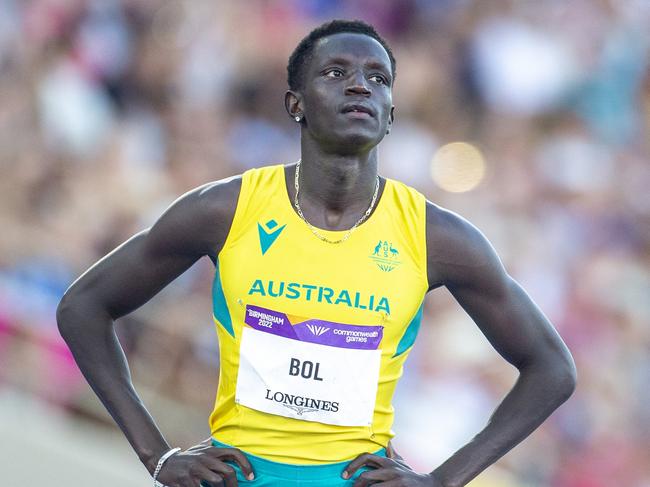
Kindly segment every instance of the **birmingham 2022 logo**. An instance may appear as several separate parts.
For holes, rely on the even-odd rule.
[[[379,269],[385,272],[390,272],[402,263],[399,259],[400,254],[398,249],[390,242],[386,240],[380,240],[373,249],[373,253],[369,257],[375,262]]]

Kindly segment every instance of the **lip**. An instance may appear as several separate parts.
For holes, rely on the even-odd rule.
[[[355,118],[375,117],[374,110],[368,106],[364,104],[358,103],[348,103],[343,106],[342,113],[349,115]]]

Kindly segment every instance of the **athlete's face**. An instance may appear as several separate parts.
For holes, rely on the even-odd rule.
[[[339,33],[319,40],[314,47],[312,57],[305,68],[303,89],[296,93],[289,92],[287,107],[292,115],[292,108],[301,112],[304,118],[305,135],[313,138],[326,149],[334,151],[353,152],[368,150],[378,144],[390,129],[393,117],[391,63],[388,54],[379,42],[366,35],[350,33]]]

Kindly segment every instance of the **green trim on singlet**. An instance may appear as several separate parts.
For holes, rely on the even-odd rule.
[[[228,460],[224,462],[234,467],[237,477],[238,485],[256,487],[276,487],[280,485],[286,487],[352,487],[358,477],[364,472],[372,468],[366,467],[359,468],[352,478],[346,480],[341,477],[343,470],[350,464],[351,460],[343,462],[311,465],[295,465],[276,462],[243,452],[249,461],[257,478],[251,482],[245,479],[238,465],[234,462]],[[212,446],[219,448],[232,448],[232,446],[218,441],[212,438]],[[373,453],[378,456],[383,457],[387,456],[385,447]],[[209,487],[208,482],[202,482],[201,487]]]
[[[421,324],[423,309],[424,301],[420,306],[418,310],[408,326],[398,345],[395,353],[393,356],[393,358],[397,357],[403,353],[411,347],[414,343],[418,333]]]
[[[232,321],[223,290],[219,269],[219,261],[217,258],[215,273],[212,290],[213,312],[214,317],[229,334],[233,337],[235,337]]]

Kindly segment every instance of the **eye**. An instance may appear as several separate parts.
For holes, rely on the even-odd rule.
[[[370,76],[370,80],[378,84],[380,84],[387,85],[388,83],[386,78],[382,75],[375,74]]]
[[[325,76],[331,78],[338,78],[343,76],[344,74],[342,70],[335,68],[334,68],[325,72]]]

